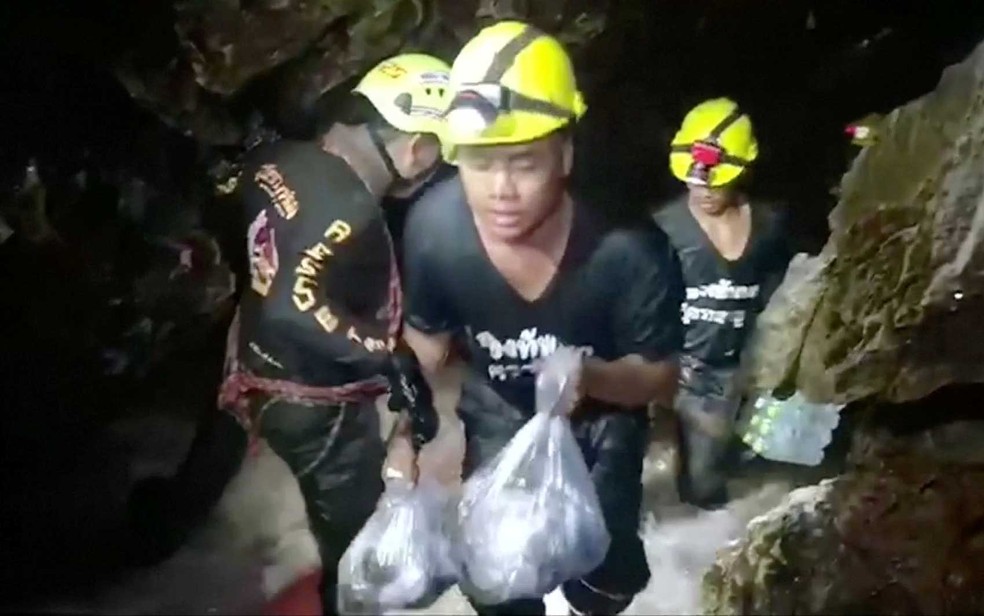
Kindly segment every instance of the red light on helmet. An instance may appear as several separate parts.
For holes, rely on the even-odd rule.
[[[691,154],[695,162],[707,168],[713,167],[721,163],[723,153],[720,147],[710,143],[696,142],[691,148]]]
[[[852,139],[863,140],[869,138],[872,134],[872,130],[870,126],[855,124],[845,127],[845,133]]]

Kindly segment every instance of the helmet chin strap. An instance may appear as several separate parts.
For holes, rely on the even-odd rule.
[[[386,147],[386,145],[376,128],[372,126],[368,126],[368,131],[372,142],[387,170],[393,179],[391,189],[398,188],[409,187],[430,175],[436,168],[440,161],[435,161],[434,165],[409,178],[404,177],[397,168],[390,153]]]
[[[369,135],[372,142],[383,162],[389,174],[396,180],[404,179],[399,172],[387,148],[385,143],[376,128],[370,125],[368,128]]]

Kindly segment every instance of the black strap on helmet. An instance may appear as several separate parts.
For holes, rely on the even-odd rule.
[[[393,181],[396,186],[405,185],[411,185],[430,174],[440,165],[440,159],[433,165],[410,178],[404,177],[397,168],[377,128],[370,123],[367,127],[373,144],[381,158],[389,174],[393,177]],[[393,104],[409,116],[412,107],[412,96],[408,93],[402,93],[396,97]]]
[[[386,147],[386,145],[376,128],[370,125],[368,129],[371,140],[383,162],[388,172],[393,179],[390,189],[408,187],[433,174],[441,164],[441,160],[439,157],[431,166],[408,178],[402,175],[396,167],[391,155]]]
[[[494,55],[493,59],[482,80],[483,83],[498,83],[509,69],[519,54],[535,41],[546,34],[532,25],[527,25],[522,31],[505,45]]]
[[[371,139],[387,170],[395,179],[402,179],[402,176],[397,169],[384,141],[379,133],[378,129],[370,124],[367,128]]]

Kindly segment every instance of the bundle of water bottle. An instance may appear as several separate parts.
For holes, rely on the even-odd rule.
[[[770,460],[809,466],[817,466],[824,459],[824,450],[832,440],[833,432],[839,423],[841,404],[817,403],[809,401],[798,392],[784,398],[764,393],[753,396],[742,407],[743,391],[742,376],[739,369],[726,370],[714,369],[691,357],[681,359],[681,386],[677,401],[678,412],[689,412],[687,419],[700,421],[701,416],[741,415],[735,428],[744,443],[755,453]]]
[[[810,402],[798,392],[784,400],[768,395],[757,396],[751,404],[751,411],[741,435],[742,440],[751,450],[765,458],[777,461],[812,466],[820,464],[824,457],[824,450],[831,441],[833,432],[839,422],[842,405]]]
[[[338,611],[343,614],[380,614],[386,610],[427,607],[455,582],[482,604],[496,604],[514,599],[544,596],[565,580],[582,577],[600,565],[607,553],[610,539],[591,477],[563,409],[572,402],[581,356],[576,350],[561,347],[544,362],[537,376],[537,411],[494,459],[476,471],[465,483],[458,499],[446,488],[431,482],[390,482],[376,511],[344,554],[339,567]]]

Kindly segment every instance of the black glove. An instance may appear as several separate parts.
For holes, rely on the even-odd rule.
[[[413,444],[416,451],[436,436],[439,426],[439,418],[433,402],[433,393],[422,372],[416,356],[411,351],[398,349],[391,356],[388,378],[390,383],[390,396],[388,404],[389,409],[394,412],[408,411],[412,425]]]

